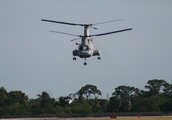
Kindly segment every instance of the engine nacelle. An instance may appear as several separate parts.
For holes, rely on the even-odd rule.
[[[93,56],[99,56],[100,55],[100,51],[98,50],[94,50],[93,52]]]
[[[73,56],[78,56],[78,50],[74,49],[76,50],[73,50]]]

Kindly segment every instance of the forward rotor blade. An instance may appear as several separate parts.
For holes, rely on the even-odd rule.
[[[115,19],[117,20],[113,20],[104,22],[92,24],[90,25],[95,25],[107,23],[117,21],[124,20],[122,19]]]
[[[49,31],[51,32],[64,34],[74,36],[83,37],[80,35],[78,35],[67,33],[56,31]]]
[[[98,28],[94,27],[90,27],[96,30],[98,30]]]
[[[81,38],[74,38],[76,39],[72,39],[71,41],[74,41]]]
[[[51,20],[41,19],[41,21],[51,22],[56,23],[65,24],[69,25],[73,25],[76,26],[74,25],[83,26],[83,24],[78,24],[65,22],[55,21]]]
[[[93,35],[88,36],[90,37],[95,36],[99,36],[111,34],[115,33],[122,32],[130,30],[132,30],[132,28],[128,28],[130,29],[126,29],[115,31],[110,32],[106,33],[99,34]]]

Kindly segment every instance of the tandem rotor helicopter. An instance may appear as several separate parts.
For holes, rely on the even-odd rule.
[[[87,65],[86,58],[88,58],[92,56],[98,56],[97,59],[100,60],[101,60],[100,53],[100,51],[96,49],[94,49],[94,46],[92,42],[92,38],[90,37],[96,36],[100,36],[107,35],[115,33],[122,32],[130,30],[132,30],[132,28],[124,29],[116,31],[115,31],[104,33],[92,35],[89,34],[89,28],[92,28],[97,30],[97,28],[91,26],[95,25],[107,23],[121,20],[123,19],[120,19],[104,22],[92,24],[79,24],[64,22],[57,21],[51,20],[41,19],[41,21],[56,23],[69,25],[78,26],[83,26],[84,28],[84,35],[78,35],[67,33],[56,31],[49,31],[52,32],[59,33],[69,35],[80,37],[72,40],[70,41],[72,41],[76,40],[80,38],[81,38],[81,43],[76,43],[77,46],[78,44],[78,49],[73,50],[73,60],[76,60],[76,56],[81,57],[79,58],[84,58],[84,65]]]

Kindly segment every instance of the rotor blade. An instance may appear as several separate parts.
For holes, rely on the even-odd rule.
[[[74,36],[83,37],[80,35],[78,35],[67,33],[56,31],[49,31],[51,32],[64,34]]]
[[[98,28],[94,27],[90,27],[96,30],[98,30]]]
[[[93,35],[88,36],[90,37],[95,36],[99,36],[111,34],[115,33],[122,32],[130,30],[132,30],[132,28],[128,28],[130,29],[126,29],[115,31],[110,32],[106,33],[99,34]]]
[[[71,40],[72,41],[79,39],[81,38],[76,38]]]
[[[91,24],[78,24],[65,22],[57,21],[51,20],[41,19],[41,21],[49,22],[56,23],[69,25],[80,26],[89,26],[101,24],[112,22],[117,21],[123,20],[124,19],[120,19],[108,21],[99,23]],[[97,29],[98,28],[92,27],[93,29]]]
[[[74,25],[75,26],[76,25],[81,26],[85,26],[82,24],[78,24],[65,22],[55,21],[51,20],[41,19],[41,21],[51,22],[56,23],[65,24],[70,25]]]
[[[117,21],[124,20],[122,19],[115,19],[117,20],[113,20],[104,22],[92,24],[90,25],[95,25],[107,23]]]

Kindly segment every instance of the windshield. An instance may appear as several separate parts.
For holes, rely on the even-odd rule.
[[[82,51],[89,51],[89,46],[80,46],[79,50],[80,49]]]

